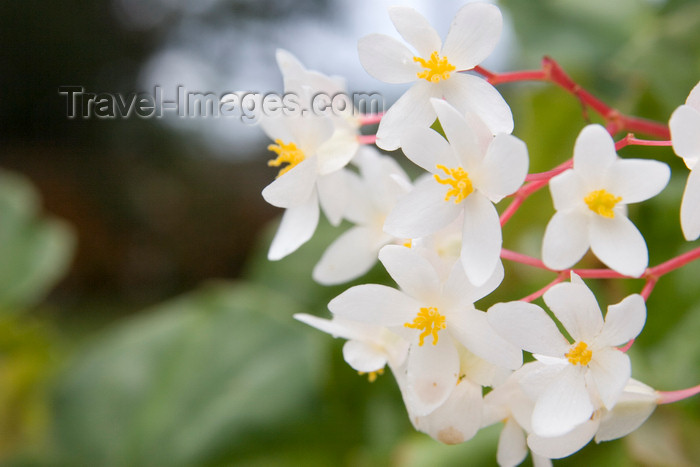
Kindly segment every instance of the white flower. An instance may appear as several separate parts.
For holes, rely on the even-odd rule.
[[[428,126],[435,120],[435,113],[429,102],[430,97],[443,98],[463,112],[469,109],[481,117],[493,133],[510,133],[513,128],[513,118],[509,107],[495,88],[482,78],[458,72],[472,69],[488,56],[497,44],[502,28],[502,17],[499,9],[493,5],[482,3],[468,3],[457,12],[444,43],[425,18],[412,8],[404,7],[393,7],[389,9],[389,15],[398,32],[417,52],[412,51],[397,39],[381,34],[374,34],[361,38],[358,44],[360,61],[367,72],[378,79],[390,83],[416,83],[384,114],[377,132],[377,145],[386,150],[393,150],[402,145],[400,137],[406,127],[417,126]]]
[[[630,379],[614,407],[610,411],[603,406],[597,408],[590,418],[566,434],[555,437],[543,437],[533,433],[528,436],[527,442],[533,453],[553,459],[557,459],[569,456],[584,447],[592,438],[598,443],[615,439],[625,436],[638,428],[650,415],[656,407],[656,392],[648,386],[634,379]]]
[[[489,323],[507,340],[526,351],[533,353],[538,360],[530,376],[521,380],[523,386],[536,383],[541,392],[537,397],[532,418],[532,431],[539,436],[552,437],[563,435],[590,418],[596,408],[595,401],[599,399],[608,411],[614,407],[630,377],[631,371],[629,357],[615,347],[631,340],[641,332],[646,318],[646,308],[643,298],[637,294],[628,296],[618,304],[609,306],[604,320],[594,296],[579,277],[572,273],[570,283],[557,284],[544,294],[544,301],[574,340],[571,344],[559,331],[556,325],[543,309],[533,304],[522,302],[499,303],[491,307],[488,312]]]
[[[496,387],[484,397],[484,412],[483,427],[499,422],[504,423],[499,439],[497,455],[498,464],[502,467],[511,467],[519,464],[526,458],[528,446],[532,452],[533,464],[540,466],[551,466],[551,459],[557,459],[569,456],[584,447],[594,436],[597,443],[623,437],[635,430],[648,418],[655,408],[657,395],[653,389],[634,379],[630,379],[614,407],[610,410],[599,404],[591,417],[565,434],[553,437],[545,437],[532,433],[531,420],[535,402],[523,390],[520,384],[522,379],[536,377],[538,362],[526,363],[520,370],[514,373],[502,384]]]
[[[391,242],[405,243],[405,239],[399,239],[384,232],[383,227],[386,216],[395,204],[397,199],[411,189],[411,181],[395,160],[387,156],[382,156],[374,147],[365,147],[360,150],[352,162],[359,167],[360,176],[348,172],[348,197],[345,217],[356,225],[345,232],[331,244],[313,270],[313,278],[318,282],[325,285],[339,284],[359,277],[367,272],[376,263],[378,251],[385,245]]]
[[[548,224],[544,235],[542,251],[543,261],[548,267],[557,270],[569,268],[582,258],[590,246],[594,254],[610,268],[622,274],[637,277],[642,275],[648,264],[648,254],[646,244],[642,235],[626,215],[626,205],[648,199],[659,193],[668,183],[670,171],[667,165],[658,161],[635,159],[621,159],[617,156],[613,139],[601,125],[589,125],[582,130],[576,141],[573,158],[573,167],[551,179],[549,186],[556,212]]]
[[[486,314],[474,308],[473,303],[493,290],[503,279],[503,270],[499,268],[483,287],[474,287],[467,279],[461,266],[457,263],[447,277],[441,277],[428,259],[412,249],[388,244],[380,251],[379,258],[401,289],[400,291],[386,286],[371,284],[352,287],[331,301],[328,307],[335,316],[386,327],[411,342],[406,363],[406,386],[404,397],[410,412],[418,416],[427,415],[443,404],[450,395],[459,378],[460,361],[457,343],[461,344],[471,352],[493,364],[513,369],[522,365],[520,352],[491,329],[486,320]]]
[[[414,189],[399,201],[386,220],[385,231],[397,237],[418,238],[434,233],[446,226],[463,214],[461,257],[462,263],[469,280],[476,285],[482,284],[490,277],[500,261],[502,238],[499,216],[494,204],[515,191],[521,186],[527,174],[528,164],[527,148],[522,141],[509,134],[500,134],[494,137],[473,114],[462,115],[445,101],[431,99],[447,139],[429,128],[414,128],[404,139],[403,149],[408,158],[432,174],[416,182]]]
[[[330,120],[310,117],[277,117],[273,118],[262,118],[260,122],[263,129],[275,142],[267,147],[277,156],[267,164],[281,168],[276,179],[262,190],[263,198],[272,205],[286,209],[268,254],[269,260],[277,260],[285,257],[311,238],[316,228],[319,218],[319,202],[331,222],[336,225],[340,222],[347,198],[345,180],[346,173],[336,167],[336,160],[321,153],[318,148],[333,135],[333,125]]]
[[[527,434],[531,432],[531,418],[535,402],[524,393],[519,384],[520,370],[510,376],[504,383],[497,386],[484,397],[484,413],[482,422],[484,427],[500,422],[504,424],[499,437],[497,452],[497,461],[500,467],[513,467],[523,462],[528,453]],[[552,465],[549,458],[541,456],[533,452],[532,456],[534,465],[538,467],[548,467]],[[532,364],[525,364],[525,368]]]
[[[474,355],[462,346],[457,344],[460,360],[459,376],[456,385],[444,403],[427,415],[415,415],[411,410],[410,395],[406,389],[406,368],[400,368],[395,371],[396,378],[405,400],[411,422],[417,430],[425,433],[445,444],[456,444],[464,442],[472,438],[477,432],[481,426],[483,407],[483,386],[491,386],[507,377],[510,371],[499,368]]]
[[[695,170],[700,159],[700,82],[693,89],[686,100],[686,104],[677,108],[671,116],[669,123],[674,152],[683,159],[690,172],[682,199],[680,215],[683,234],[688,241],[696,240],[700,235],[700,170]]]
[[[298,320],[336,337],[348,339],[343,348],[343,355],[346,362],[357,371],[363,373],[375,374],[381,371],[387,364],[395,369],[404,363],[408,350],[408,342],[390,331],[383,327],[349,320],[337,317],[329,320],[306,314],[295,314],[294,318]]]

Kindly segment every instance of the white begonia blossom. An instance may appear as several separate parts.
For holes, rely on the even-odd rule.
[[[528,157],[526,145],[520,139],[508,134],[493,135],[473,113],[464,115],[444,101],[432,98],[431,103],[435,109],[447,139],[429,128],[413,128],[404,138],[403,150],[408,158],[432,174],[417,181],[413,190],[399,201],[386,220],[385,231],[397,237],[418,238],[437,232],[463,214],[461,255],[462,264],[470,281],[476,285],[482,284],[490,277],[500,261],[502,238],[499,216],[494,204],[516,191],[524,182],[528,169]]]
[[[353,160],[353,164],[359,167],[360,176],[348,172],[348,193],[349,197],[344,217],[355,225],[338,237],[327,249],[313,270],[313,278],[318,282],[325,285],[339,284],[357,278],[369,271],[376,262],[378,253],[383,246],[392,242],[404,243],[405,239],[396,238],[384,232],[383,227],[386,216],[395,204],[398,198],[408,192],[412,186],[409,178],[393,158],[381,155],[374,147],[362,147]]]
[[[268,203],[286,210],[268,253],[269,260],[278,260],[293,252],[312,237],[319,220],[319,203],[331,224],[337,225],[341,222],[347,200],[347,173],[343,169],[357,152],[359,146],[356,120],[347,114],[324,116],[315,115],[311,112],[286,115],[283,109],[277,109],[282,111],[272,115],[262,115],[259,122],[263,130],[275,142],[267,147],[277,156],[267,164],[280,169],[277,178],[263,190],[262,195]],[[299,105],[307,105],[319,93],[341,93],[345,86],[342,80],[305,69],[290,53],[278,49],[277,60],[284,79],[285,92],[296,94]]]
[[[503,278],[503,269],[499,267],[482,287],[474,287],[468,280],[460,264],[456,263],[447,277],[441,276],[428,259],[413,249],[389,244],[380,251],[379,258],[401,290],[381,285],[368,284],[352,287],[331,301],[328,307],[335,316],[386,327],[411,342],[406,363],[406,381],[404,398],[410,413],[419,416],[430,414],[447,400],[458,381],[460,369],[459,343],[471,352],[493,364],[513,369],[521,366],[522,356],[518,349],[498,335],[488,324],[485,313],[474,308],[473,303],[495,289]]]
[[[413,9],[406,7],[390,7],[389,16],[400,35],[414,48],[415,53],[395,38],[380,34],[372,34],[361,38],[358,44],[359,58],[366,71],[379,80],[390,83],[416,83],[395,102],[382,118],[377,133],[377,145],[384,150],[394,150],[402,145],[401,137],[405,128],[413,126],[429,126],[437,116],[429,102],[430,97],[445,99],[464,113],[469,109],[481,117],[493,133],[511,133],[513,128],[513,118],[510,108],[495,88],[485,80],[479,77],[458,72],[473,69],[492,52],[498,42],[502,28],[502,14],[496,6],[484,3],[468,3],[458,11],[443,44],[440,37],[423,16]]]
[[[383,327],[344,319],[336,316],[329,320],[306,314],[295,314],[294,318],[338,338],[344,338],[349,340],[343,345],[343,355],[346,362],[353,368],[359,372],[374,375],[382,371],[387,364],[393,368],[397,368],[403,364],[407,355],[409,342]]]
[[[581,449],[593,439],[598,443],[623,437],[635,430],[648,418],[655,408],[657,395],[653,389],[634,379],[630,379],[614,407],[610,410],[606,409],[600,401],[596,401],[596,409],[591,417],[565,434],[553,437],[543,437],[532,432],[531,421],[535,401],[523,391],[520,380],[535,378],[541,373],[539,362],[530,362],[514,373],[503,384],[496,387],[484,397],[484,410],[483,427],[499,422],[504,423],[499,440],[497,455],[498,464],[502,467],[511,467],[519,464],[525,459],[529,447],[532,454],[534,465],[551,466],[551,460],[566,457]],[[540,393],[536,388],[535,395]]]
[[[328,119],[334,124],[334,130],[330,138],[322,144],[318,151],[323,172],[328,173],[342,168],[354,157],[360,146],[358,139],[360,124],[353,101],[348,92],[343,78],[336,76],[328,76],[322,73],[307,69],[288,51],[278,49],[276,53],[277,62],[283,77],[285,96],[291,94],[295,96],[298,104],[300,115],[306,114]],[[345,104],[344,109],[337,105],[331,105],[333,99],[337,100],[342,99]],[[286,112],[284,108],[276,111]]]
[[[557,459],[569,456],[584,447],[591,439],[595,439],[596,443],[620,438],[639,428],[655,409],[657,394],[652,388],[634,379],[630,379],[614,407],[609,410],[603,406],[598,407],[590,418],[566,434],[555,437],[543,437],[533,433],[528,436],[528,445],[533,453],[553,459]]]
[[[523,462],[528,453],[527,436],[531,431],[531,419],[534,406],[534,401],[523,392],[518,380],[520,371],[516,371],[504,382],[496,387],[484,397],[484,411],[482,425],[484,427],[503,421],[503,427],[500,434],[497,449],[497,461],[500,467],[513,467]],[[551,467],[551,460],[532,452],[533,464],[538,467]],[[532,363],[526,363],[523,368],[528,367]]]
[[[696,240],[700,235],[700,170],[696,170],[698,161],[700,157],[700,83],[698,83],[689,94],[685,104],[677,108],[671,116],[669,123],[673,148],[676,154],[682,158],[690,171],[682,198],[680,214],[681,225],[684,236],[688,241]]]
[[[322,143],[330,138],[333,132],[333,125],[328,119],[297,117],[261,118],[260,123],[266,134],[276,142],[267,147],[278,156],[267,164],[281,169],[276,179],[262,190],[263,198],[272,205],[286,209],[268,253],[269,260],[278,260],[293,252],[311,238],[317,226],[319,218],[319,202],[331,223],[338,224],[341,220],[347,198],[346,189],[346,171],[340,170],[324,174],[318,150]]]
[[[646,244],[640,232],[626,215],[626,205],[646,200],[654,196],[664,189],[670,179],[670,168],[665,164],[656,160],[621,159],[617,156],[613,139],[602,126],[595,124],[584,127],[575,143],[572,168],[552,178],[549,185],[556,212],[546,227],[542,249],[543,262],[551,269],[559,270],[571,267],[580,260],[589,248],[608,267],[622,274],[635,277],[641,276],[648,264],[648,253]]]
[[[472,438],[478,431],[481,426],[483,407],[482,386],[492,386],[504,380],[511,371],[494,366],[470,352],[461,345],[457,344],[460,360],[459,376],[456,385],[445,402],[429,414],[420,416],[411,412],[410,393],[407,395],[406,368],[400,368],[395,371],[396,378],[405,400],[410,401],[406,403],[409,414],[409,418],[416,430],[426,433],[436,440],[446,444],[456,444],[464,442]]]
[[[543,296],[545,302],[574,340],[571,344],[559,331],[555,323],[544,310],[534,304],[523,302],[500,303],[491,307],[487,313],[489,322],[500,335],[520,348],[534,354],[538,361],[528,378],[521,379],[521,384],[527,392],[529,384],[537,384],[536,390],[529,389],[537,396],[532,418],[532,431],[543,438],[561,436],[589,419],[596,409],[595,402],[598,398],[606,409],[611,410],[617,402],[630,378],[631,368],[629,357],[616,348],[634,338],[642,331],[646,318],[646,307],[643,298],[637,294],[630,295],[617,304],[609,306],[604,321],[594,295],[577,275],[571,273],[571,282],[558,284],[549,289]]]

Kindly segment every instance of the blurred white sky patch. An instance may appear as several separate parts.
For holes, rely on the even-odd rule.
[[[142,68],[139,90],[151,90],[159,84],[166,100],[173,98],[179,85],[190,91],[211,92],[219,96],[238,91],[282,92],[282,80],[275,61],[275,50],[282,47],[295,55],[307,68],[344,77],[350,92],[378,92],[384,97],[387,108],[407,89],[408,85],[391,85],[377,81],[365,72],[358,59],[357,42],[360,37],[372,33],[382,33],[399,38],[388,17],[387,8],[393,5],[411,6],[423,13],[444,39],[455,12],[467,1],[461,0],[443,0],[439,2],[424,0],[402,1],[378,0],[330,0],[327,8],[316,16],[312,14],[283,15],[246,19],[223,7],[228,4],[227,0],[115,0],[115,8],[123,21],[135,21],[131,26],[139,28],[163,21],[176,11],[180,15],[164,38],[162,48]],[[176,130],[198,138],[215,153],[225,158],[247,158],[263,149],[268,142],[260,129],[235,118],[181,118],[167,111],[161,121]],[[483,65],[498,71],[507,69],[509,53],[513,47],[513,34],[505,11],[506,26],[498,48]],[[206,12],[216,7],[216,22]],[[250,2],[231,1],[231,5],[246,5]]]

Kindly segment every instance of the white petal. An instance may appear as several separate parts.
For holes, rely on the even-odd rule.
[[[634,338],[641,332],[644,326],[646,318],[646,305],[642,296],[638,294],[634,294],[627,297],[617,304],[609,305],[605,318],[605,322],[603,326],[602,331],[596,339],[597,342],[603,345],[613,346],[622,345]]]
[[[384,230],[391,235],[401,238],[419,238],[435,232],[452,222],[462,211],[462,207],[452,201],[445,201],[445,193],[447,189],[444,185],[437,183],[434,178],[428,177],[416,184],[411,192],[399,199],[396,205],[387,217],[384,226]]]
[[[285,211],[280,224],[271,244],[268,254],[268,259],[273,261],[281,259],[295,251],[312,237],[318,223],[319,217],[319,208],[317,198],[314,191],[308,203],[298,206],[289,208]]]
[[[609,180],[606,184],[610,187],[609,191],[613,194],[622,198],[622,203],[627,204],[643,201],[656,195],[664,189],[670,178],[670,170],[667,164],[653,160],[631,159],[622,159],[611,165],[605,176]]]
[[[549,181],[549,186],[555,210],[560,211],[570,210],[582,207],[587,207],[583,200],[588,193],[587,193],[579,174],[571,168],[554,177]]]
[[[453,389],[448,399],[439,407],[431,413],[422,417],[415,417],[414,425],[417,430],[427,433],[436,440],[446,444],[457,444],[471,439],[479,429],[481,420],[483,403],[482,394],[482,387],[467,380],[463,380]]]
[[[395,245],[386,245],[379,253],[379,259],[385,267],[390,276],[396,281],[401,290],[416,299],[425,303],[432,303],[439,299],[441,283],[436,271],[428,260],[412,249]]]
[[[376,214],[376,209],[373,203],[373,200],[365,183],[358,174],[348,170],[346,174],[346,183],[348,191],[348,197],[345,211],[342,216],[354,224],[366,225],[372,223]]]
[[[375,341],[383,335],[383,329],[376,326],[366,324],[335,317],[330,320],[307,314],[297,313],[292,316],[297,320],[329,334],[336,338],[354,339],[359,340]]]
[[[686,100],[686,104],[700,111],[700,82],[695,85],[689,94]]]
[[[290,208],[306,203],[309,199],[314,189],[317,176],[316,165],[316,159],[313,157],[304,160],[287,172],[277,178],[263,189],[262,194],[263,198],[269,203],[277,207]]]
[[[574,149],[574,170],[581,174],[584,180],[587,184],[596,183],[610,166],[618,159],[613,139],[601,125],[596,124],[592,124],[587,126],[582,130],[577,138]]]
[[[399,164],[392,157],[379,155],[378,150],[371,148],[377,155],[375,159],[370,163],[360,165],[360,171],[367,187],[372,187],[368,191],[373,203],[378,211],[385,215],[393,208],[399,198],[407,193],[412,189],[412,185],[411,181]],[[368,147],[364,147],[362,153],[367,154]]]
[[[478,189],[484,193],[492,202],[497,203],[503,198],[517,191],[523,183],[528,172],[529,162],[527,148],[524,142],[510,134],[499,134],[493,140],[483,161],[477,181]]]
[[[674,151],[679,156],[685,158],[695,158],[700,157],[700,111],[687,105],[682,105],[675,110],[670,119],[669,124]]]
[[[505,423],[499,437],[497,452],[497,461],[500,467],[513,467],[518,465],[523,462],[528,452],[524,431],[512,418],[508,418]]]
[[[443,287],[443,299],[460,307],[469,306],[492,292],[502,283],[504,276],[504,270],[500,261],[493,274],[482,286],[476,287],[469,281],[462,265],[460,261],[456,261],[453,266],[449,276]]]
[[[682,198],[680,214],[682,231],[686,240],[691,241],[696,240],[700,235],[700,169],[695,169],[690,171]]]
[[[577,426],[589,419],[594,409],[587,390],[583,370],[572,365],[568,365],[560,374],[558,378],[547,388],[537,401],[533,410],[532,423],[533,432],[539,436],[548,437],[560,436],[570,431]]]
[[[513,374],[519,385],[526,396],[535,401],[553,384],[560,379],[563,371],[571,366],[567,359],[557,358],[533,354],[533,356],[538,360],[526,363],[522,367]],[[530,424],[531,420],[531,412],[529,417],[516,417],[522,426],[526,427],[528,432],[532,431]]]
[[[294,140],[290,127],[290,118],[276,117],[267,117],[263,114],[259,121],[261,127],[267,136],[273,140],[279,139],[286,143]]]
[[[502,16],[500,10],[493,5],[482,3],[470,3],[461,8],[454,17],[443,48],[442,53],[459,70],[470,69],[482,62],[493,50],[498,42],[502,28]]]
[[[346,212],[349,201],[350,195],[348,183],[349,171],[345,170],[339,170],[333,173],[318,177],[317,182],[318,196],[321,208],[331,224],[338,227],[342,219],[343,214]]]
[[[495,365],[510,369],[519,368],[522,364],[522,354],[520,350],[502,337],[489,324],[486,313],[472,308],[466,308],[448,316],[448,328],[453,336],[458,340],[471,352],[481,358]]]
[[[334,126],[332,120],[328,118],[323,118],[311,115],[311,116],[292,118],[287,117],[290,130],[297,145],[305,154],[307,158],[315,154],[321,144],[330,139],[334,132]]]
[[[601,421],[600,427],[595,438],[596,442],[601,442],[616,439],[625,436],[640,427],[652,413],[656,407],[656,392],[650,387],[631,378],[619,400],[615,405],[612,410],[606,412]]]
[[[337,129],[330,138],[324,141],[318,148],[316,153],[318,158],[318,170],[321,175],[329,174],[338,170],[346,166],[356,153],[359,147],[356,132],[345,129]]]
[[[612,220],[595,215],[589,225],[591,248],[595,255],[610,268],[622,274],[634,277],[641,276],[648,264],[648,253],[645,241],[638,229],[626,216],[617,215]]]
[[[343,347],[343,356],[345,361],[354,369],[361,372],[372,372],[384,368],[387,362],[387,356],[382,350],[372,343],[356,340],[348,340]]]
[[[588,217],[577,211],[557,211],[547,225],[543,239],[542,254],[542,260],[548,268],[556,270],[566,269],[574,265],[584,256],[590,245],[588,235]]]
[[[469,172],[479,165],[483,157],[479,147],[477,138],[474,132],[469,126],[460,112],[447,102],[441,99],[432,98],[431,103],[436,113],[447,138],[452,149],[457,156],[457,162]]]
[[[514,125],[511,109],[497,90],[485,80],[474,75],[461,74],[454,74],[446,81],[439,83],[445,100],[455,107],[460,112],[465,113],[469,110],[477,114],[493,134],[504,133],[512,133]]]
[[[427,171],[434,173],[438,173],[444,176],[444,172],[437,169],[437,165],[443,165],[449,168],[457,167],[458,161],[450,147],[450,143],[441,135],[435,131],[426,127],[413,127],[401,138],[402,150],[406,156],[413,162]]]
[[[483,195],[476,190],[464,200],[464,221],[461,253],[460,257],[468,278],[476,286],[482,286],[493,274],[500,261],[500,255],[502,243],[502,233],[498,213],[494,205]]]
[[[593,358],[589,364],[590,372],[597,387],[601,399],[606,408],[610,409],[614,406],[621,394],[631,375],[631,366],[629,357],[622,352],[614,348],[604,348],[599,350],[594,350],[593,354]]]
[[[313,271],[313,278],[319,283],[325,285],[331,285],[343,283],[359,277],[367,273],[376,262],[378,249],[378,234],[367,227],[355,227],[350,229],[337,238],[325,251]]]
[[[542,296],[545,302],[572,337],[576,340],[583,340],[589,344],[600,332],[603,326],[603,318],[595,296],[585,284],[579,283],[558,283],[551,288]]]
[[[448,334],[442,331],[442,335],[434,346],[432,339],[426,339],[423,346],[418,346],[416,342],[410,348],[407,363],[406,375],[407,381],[407,392],[413,402],[411,410],[414,415],[420,416],[425,415],[433,411],[445,402],[456,385],[459,369],[459,358],[458,353]]]
[[[516,346],[529,352],[552,356],[561,357],[566,352],[570,345],[560,332],[554,322],[545,311],[538,306],[530,303],[515,301],[504,303],[498,303],[489,308],[487,314],[489,323],[502,337]]]
[[[532,433],[527,439],[528,445],[533,452],[545,457],[552,459],[558,459],[569,456],[583,448],[594,436],[599,426],[600,422],[597,418],[592,420],[588,420],[575,428],[570,432],[560,436],[552,437],[542,437]]]
[[[425,80],[421,80],[406,91],[389,109],[382,117],[376,135],[376,143],[378,147],[387,151],[397,150],[401,144],[400,139],[408,127],[428,127],[434,122],[436,115],[430,103],[430,99],[437,90]]]
[[[413,60],[414,55],[408,47],[392,37],[381,34],[371,34],[361,38],[358,42],[358,51],[361,64],[370,75],[382,81],[389,83],[407,83],[417,80],[417,74],[421,71],[421,66]]]
[[[402,326],[407,322],[412,322],[423,305],[402,292],[386,286],[374,284],[366,284],[352,287],[333,299],[328,306],[329,310],[335,315],[345,319],[384,326]]]
[[[532,458],[533,467],[552,467],[552,462],[549,458],[542,456],[539,455],[533,452],[531,452],[531,460]]]
[[[439,52],[442,44],[440,37],[435,30],[424,17],[413,8],[398,6],[393,6],[388,9],[390,18],[396,29],[402,37],[418,51],[420,56],[427,59],[432,52]]]

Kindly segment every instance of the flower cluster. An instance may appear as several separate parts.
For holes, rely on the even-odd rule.
[[[346,341],[342,353],[350,367],[375,379],[388,364],[399,386],[409,417],[415,428],[448,445],[467,441],[482,427],[503,421],[497,456],[500,466],[522,463],[530,448],[536,466],[574,453],[594,438],[597,442],[623,437],[641,425],[665,396],[633,378],[630,359],[625,352],[646,324],[646,300],[659,276],[700,256],[698,252],[649,273],[647,243],[627,215],[627,205],[648,200],[662,191],[671,178],[669,166],[656,160],[619,157],[611,128],[592,123],[581,130],[569,161],[548,173],[528,175],[529,157],[526,144],[513,135],[513,113],[488,79],[497,76],[478,67],[496,46],[503,22],[499,8],[487,3],[469,3],[457,12],[444,42],[423,16],[411,8],[395,7],[388,11],[393,24],[412,49],[390,36],[375,34],[359,39],[359,60],[370,75],[389,83],[414,83],[379,120],[358,116],[353,108],[343,115],[263,118],[261,126],[273,142],[269,165],[280,168],[277,178],[262,191],[264,199],[286,210],[269,251],[269,259],[280,260],[312,237],[322,210],[333,226],[344,220],[354,225],[331,244],[313,270],[313,278],[322,285],[339,284],[361,277],[379,260],[397,286],[366,284],[350,288],[328,303],[331,320],[301,313],[295,318]],[[700,88],[696,88],[669,121],[675,150],[691,170],[681,209],[682,229],[688,240],[700,237],[700,172],[694,170],[700,155]],[[542,260],[502,249],[502,227],[528,195],[548,184],[555,210],[542,240]],[[503,257],[559,273],[554,281],[531,296],[480,310],[474,305],[504,282]],[[645,277],[645,289],[601,311],[596,297],[573,268],[589,250],[607,267],[587,277]],[[343,80],[307,70],[286,51],[277,52],[286,93],[345,92]],[[373,143],[383,150],[401,149],[407,158],[426,172],[412,181],[395,160],[369,145],[359,129],[366,122],[380,120]],[[496,205],[509,198],[512,203],[499,215]],[[542,297],[551,314],[530,301]],[[628,136],[625,144],[645,144]]]

